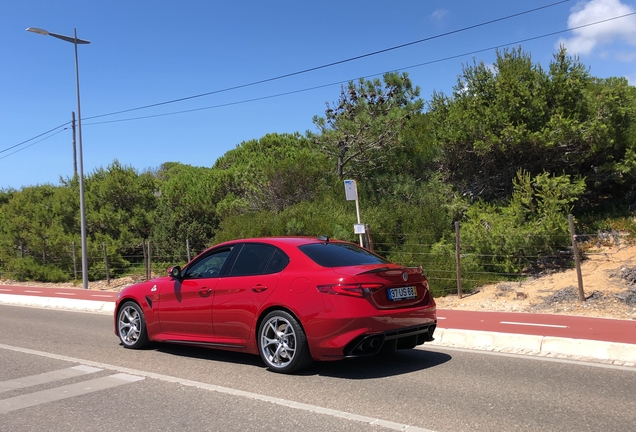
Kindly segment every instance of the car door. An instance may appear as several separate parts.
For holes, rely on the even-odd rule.
[[[288,256],[275,246],[262,243],[244,243],[238,253],[230,268],[226,269],[226,275],[220,280],[215,289],[213,319],[216,338],[226,338],[235,343],[249,339],[251,329],[261,304],[268,298],[277,286],[281,270],[290,262]]]
[[[193,337],[212,337],[214,333],[212,311],[214,292],[225,263],[233,248],[228,247],[218,250],[213,250],[193,262],[184,269],[182,279],[176,279],[163,285],[159,294],[158,313],[162,333],[168,333],[176,335],[187,335]]]

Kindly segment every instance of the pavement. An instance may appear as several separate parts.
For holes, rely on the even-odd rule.
[[[424,346],[450,347],[584,361],[636,368],[636,320],[621,320],[572,316],[564,315],[465,311],[438,309],[438,327],[435,333],[435,341],[428,343]],[[48,287],[33,287],[0,285],[0,304],[82,311],[113,315],[117,292]]]

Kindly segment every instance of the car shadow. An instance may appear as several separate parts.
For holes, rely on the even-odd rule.
[[[434,351],[428,351],[424,349],[409,349],[407,350],[399,350],[389,356],[375,356],[356,358],[325,362],[315,362],[308,368],[293,374],[301,376],[325,376],[335,378],[360,380],[381,378],[406,374],[427,369],[441,365],[451,360],[452,356],[448,354]],[[149,348],[165,354],[258,367],[265,370],[265,366],[260,357],[256,355],[198,347],[184,345],[161,343],[153,343]]]
[[[154,342],[149,348],[162,353],[178,356],[215,361],[254,366],[265,367],[259,356],[251,354],[241,353],[201,347],[167,343]]]
[[[299,373],[301,375],[318,375],[336,378],[360,380],[381,378],[406,374],[427,369],[441,365],[451,360],[452,356],[448,354],[422,349],[409,349],[407,350],[399,350],[389,356],[375,356],[347,359],[331,362],[316,362],[308,369]]]

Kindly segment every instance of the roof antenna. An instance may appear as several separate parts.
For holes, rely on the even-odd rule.
[[[320,241],[324,241],[324,242],[326,246],[329,242],[329,237],[326,235],[321,235],[323,236],[319,236],[318,239]]]

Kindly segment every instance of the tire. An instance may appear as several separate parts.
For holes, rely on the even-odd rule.
[[[279,373],[292,373],[307,367],[313,362],[308,346],[306,337],[302,328],[296,319],[290,314],[284,311],[277,310],[269,313],[262,321],[258,332],[258,343],[260,356],[267,365],[268,370]]]
[[[129,301],[123,304],[120,308],[117,317],[117,333],[121,342],[125,348],[135,349],[139,349],[148,345],[148,338],[145,318],[141,309],[137,303]]]

